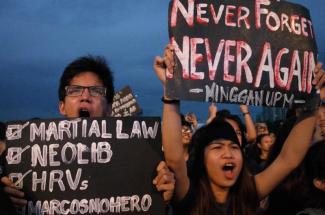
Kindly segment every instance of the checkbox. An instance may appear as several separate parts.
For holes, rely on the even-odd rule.
[[[10,173],[9,175],[9,179],[17,186],[15,187],[19,189],[23,188],[23,181],[21,180],[23,176],[23,174],[21,173]]]
[[[8,152],[6,157],[8,165],[9,164],[19,164],[21,161],[21,156],[23,152],[30,148],[29,144],[28,146],[27,146],[23,149],[20,147],[12,147],[8,148]]]

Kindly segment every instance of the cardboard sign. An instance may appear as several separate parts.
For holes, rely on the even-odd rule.
[[[114,95],[113,103],[112,108],[112,116],[119,117],[131,116],[135,116],[140,113],[142,112],[142,111],[135,98],[130,87],[126,86],[121,90]]]
[[[314,94],[311,83],[316,62],[317,54],[317,48],[311,18],[307,9],[299,5],[283,1],[276,1],[264,0],[258,1],[236,0],[171,0],[169,7],[169,31],[171,43],[175,49],[175,56],[176,66],[175,71],[167,71],[167,93],[169,97],[188,100],[211,101],[226,103],[240,103],[249,105],[290,107],[294,103],[303,103]]]
[[[128,117],[126,118],[80,118],[65,120],[60,119],[50,120],[39,120],[12,122],[8,124],[7,133],[7,143],[8,149],[6,157],[8,175],[18,187],[22,187],[28,198],[28,205],[24,210],[30,214],[160,214],[164,214],[164,204],[161,195],[151,183],[156,174],[156,168],[162,156],[161,145],[160,118],[134,118]]]

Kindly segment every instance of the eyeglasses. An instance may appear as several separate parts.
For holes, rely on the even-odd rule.
[[[267,127],[265,126],[259,126],[258,125],[257,130],[266,131],[267,129]]]
[[[192,130],[191,129],[187,127],[183,127],[182,129],[182,133],[187,134],[193,133],[192,132]]]
[[[69,86],[65,86],[66,96],[71,96],[75,97],[80,96],[82,95],[85,89],[88,89],[90,95],[94,97],[103,96],[107,95],[106,94],[106,88],[102,86],[87,86],[89,87],[84,86],[73,85]]]

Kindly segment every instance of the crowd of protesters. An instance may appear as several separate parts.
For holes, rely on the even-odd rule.
[[[174,197],[172,203],[175,214],[281,214],[325,214],[325,195],[324,126],[324,105],[316,98],[311,99],[309,107],[295,107],[277,130],[275,134],[270,132],[265,122],[254,123],[247,106],[239,105],[244,119],[244,125],[239,116],[234,115],[228,110],[217,110],[217,106],[212,103],[209,107],[209,116],[204,126],[195,129],[191,135],[193,139],[184,147],[184,119],[180,113],[180,101],[169,98],[164,94],[162,129],[164,153],[167,165],[174,173],[175,181]],[[175,64],[173,56],[173,46],[167,45],[163,57],[156,57],[154,66],[157,76],[161,81],[165,92],[166,72],[171,73]],[[320,92],[320,100],[325,98],[324,82],[325,78],[321,63],[316,66],[313,84]],[[183,157],[185,149],[189,156]]]
[[[316,102],[308,108],[302,107],[296,107],[275,133],[271,133],[265,122],[254,122],[247,105],[239,105],[242,117],[235,115],[228,110],[218,110],[217,105],[212,102],[208,109],[209,116],[204,125],[199,125],[195,113],[180,114],[180,101],[171,99],[164,95],[163,100],[162,131],[165,162],[161,162],[157,168],[157,175],[153,180],[153,184],[162,194],[169,209],[167,214],[237,214],[241,215],[258,214],[287,214],[300,215],[304,214],[317,215],[325,214],[325,124],[324,103]],[[88,117],[109,116],[111,111],[112,96],[114,92],[113,79],[109,70],[103,59],[90,56],[80,58],[68,65],[61,78],[59,89],[59,112],[66,117]],[[1,214],[13,214],[16,212],[9,205],[19,207],[26,205],[25,194],[16,188],[6,175],[1,162],[0,171],[2,183],[0,209]],[[164,53],[164,57],[156,57],[154,64],[154,68],[158,77],[161,81],[165,92],[165,76],[166,70],[172,71],[174,66],[173,47],[168,45]],[[325,75],[322,65],[318,64],[315,70],[315,76],[313,83],[316,89],[320,90],[320,100],[325,99]],[[0,150],[0,157],[5,148],[5,124],[1,123]]]

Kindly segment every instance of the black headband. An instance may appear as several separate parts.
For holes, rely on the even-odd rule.
[[[202,147],[203,148],[209,144],[213,141],[218,139],[222,139],[229,140],[238,145],[240,145],[237,135],[232,126],[228,123],[222,120],[218,120],[216,119],[212,121],[212,122],[198,130],[193,138],[197,138],[196,141],[200,146],[200,148]]]

